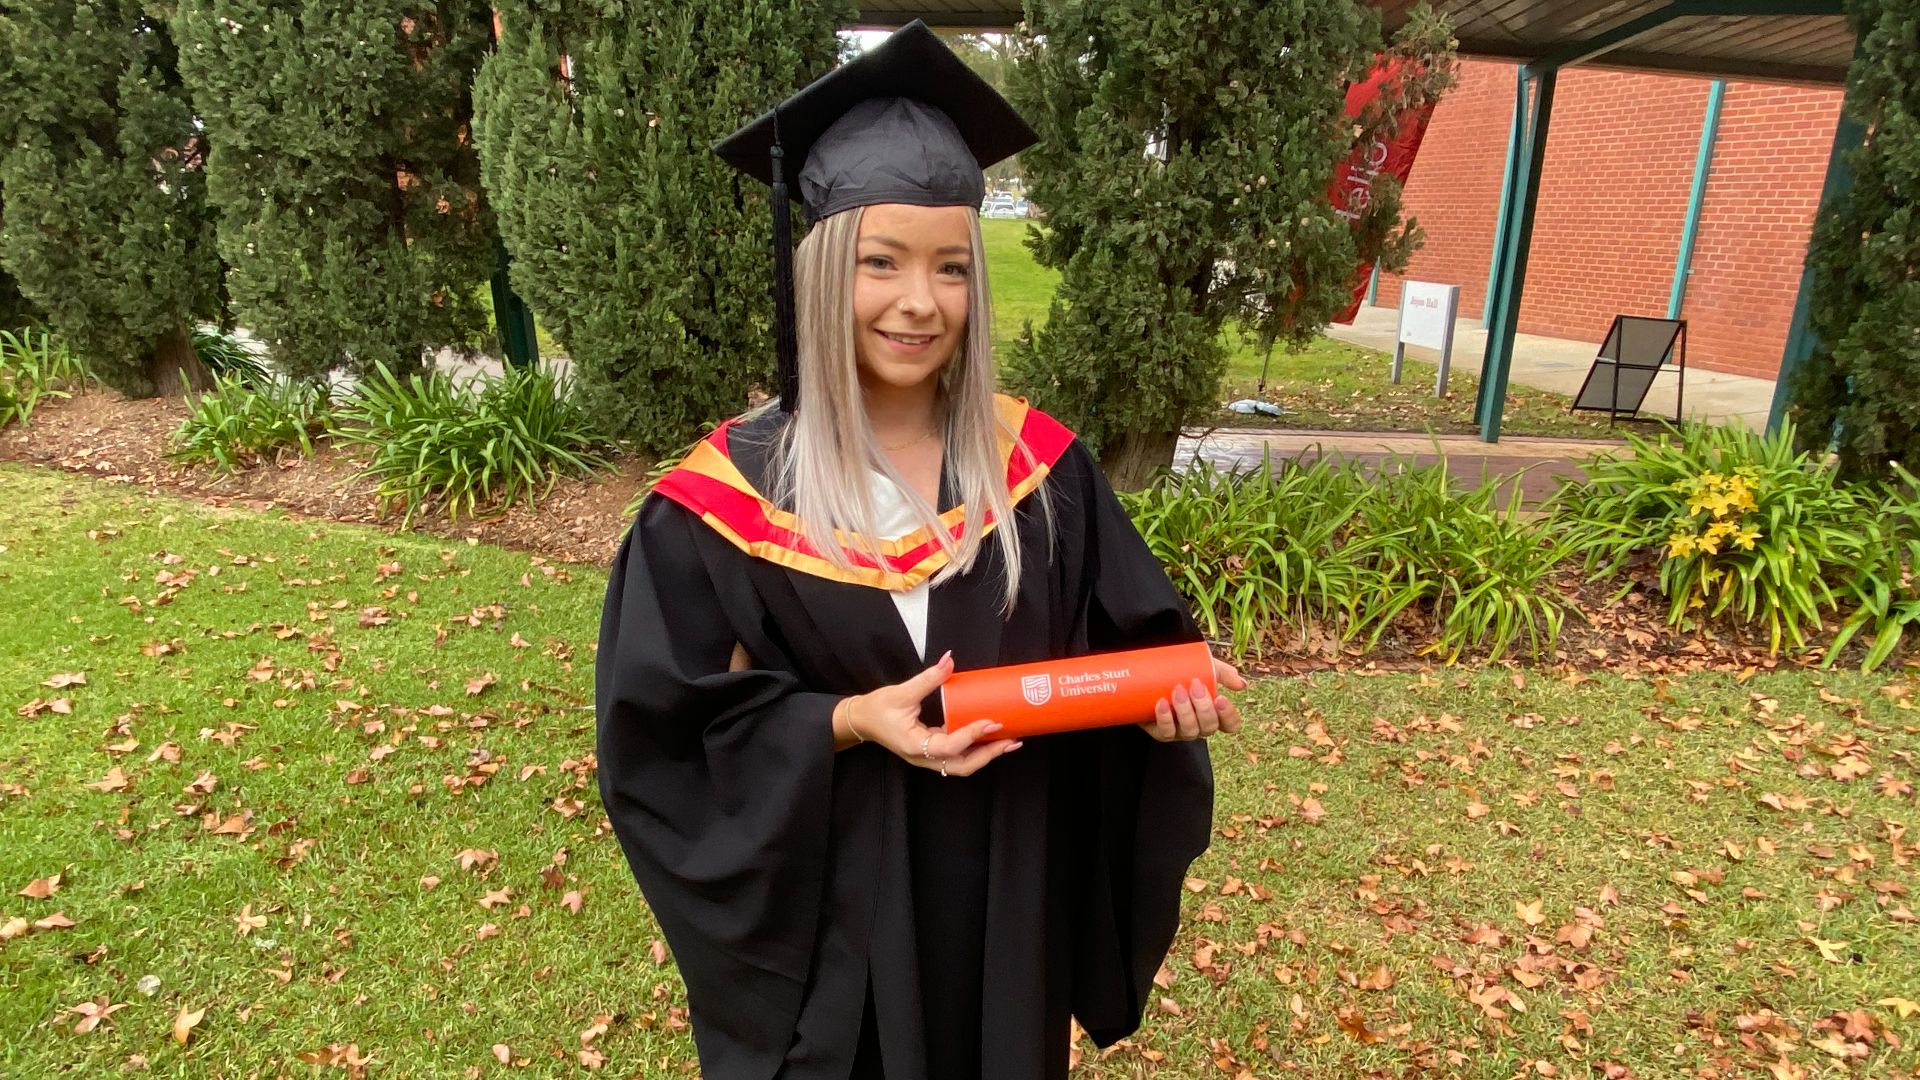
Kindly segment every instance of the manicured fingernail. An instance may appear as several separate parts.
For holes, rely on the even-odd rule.
[[[1175,687],[1172,692],[1172,700],[1175,705],[1181,705],[1189,703],[1189,698],[1186,690],[1182,687]]]
[[[998,722],[989,722],[985,730],[991,732],[1000,730],[1005,726]]]
[[[1020,748],[1024,744],[1019,741],[1012,741],[1007,747],[1006,752],[1011,752]]]
[[[945,664],[950,663],[952,659],[952,653],[950,649],[942,655],[940,663]]]

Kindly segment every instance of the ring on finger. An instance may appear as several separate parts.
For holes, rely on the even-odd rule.
[[[920,756],[932,763],[933,759],[929,752],[932,735],[930,732],[923,740],[923,744],[920,752]]]
[[[940,776],[944,778],[949,776],[947,768],[948,760],[942,757],[939,761],[939,768]]]

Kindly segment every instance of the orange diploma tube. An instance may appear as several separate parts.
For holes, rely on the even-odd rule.
[[[1209,647],[1205,642],[1093,655],[953,673],[941,689],[946,731],[952,732],[984,718],[1004,724],[991,738],[1006,739],[1074,730],[1142,723],[1154,719],[1154,706],[1177,686],[1189,686],[1196,678],[1213,694],[1218,694]]]

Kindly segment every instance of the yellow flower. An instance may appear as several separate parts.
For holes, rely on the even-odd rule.
[[[1668,556],[1675,557],[1689,555],[1695,550],[1698,538],[1692,534],[1683,530],[1674,532],[1669,539]]]
[[[1720,550],[1721,536],[1701,536],[1697,543],[1697,550],[1703,554],[1718,554]]]
[[[1745,550],[1753,550],[1756,542],[1761,536],[1760,530],[1752,525],[1739,530],[1733,537],[1733,543]]]

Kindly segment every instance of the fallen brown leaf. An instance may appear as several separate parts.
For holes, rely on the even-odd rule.
[[[125,1007],[127,1003],[109,1003],[109,997],[102,995],[90,1001],[83,1001],[71,1007],[69,1011],[79,1017],[72,1030],[76,1034],[86,1034],[92,1032],[115,1012]]]
[[[200,1024],[205,1014],[206,1008],[190,1011],[183,1006],[172,1023],[171,1033],[174,1040],[181,1045],[187,1045],[196,1026]]]
[[[106,793],[126,790],[130,785],[130,778],[120,766],[113,766],[101,780],[83,786],[98,792]]]
[[[34,880],[18,891],[17,895],[31,899],[48,899],[59,889],[63,875],[58,873],[48,877]]]

